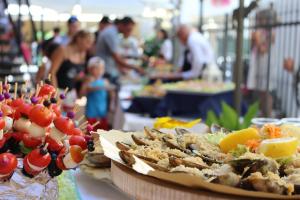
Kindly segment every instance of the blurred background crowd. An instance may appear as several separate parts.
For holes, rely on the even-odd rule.
[[[118,112],[123,110],[119,100],[123,85],[127,82],[153,83],[157,80],[164,82],[170,82],[200,78],[206,80],[220,82],[234,82],[234,68],[236,56],[235,45],[236,37],[238,1],[229,0],[157,1],[132,1],[126,3],[122,1],[66,1],[63,6],[59,1],[13,1],[5,0],[0,3],[0,73],[2,77],[7,76],[9,82],[26,82],[33,87],[49,77],[53,85],[62,90],[68,90],[63,106],[65,110],[73,109],[76,103],[86,106],[85,114],[89,121],[101,120],[101,128],[107,129],[120,120]],[[235,86],[240,87],[245,102],[249,104],[260,99],[260,115],[269,117],[298,116],[298,83],[300,76],[298,72],[299,39],[297,37],[299,26],[299,1],[295,0],[254,1],[244,0],[244,29],[243,36],[244,46],[242,50],[243,66],[243,75],[241,84]]]

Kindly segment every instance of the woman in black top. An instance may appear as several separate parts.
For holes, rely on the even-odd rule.
[[[91,33],[81,30],[76,33],[73,37],[70,43],[66,46],[61,46],[57,48],[51,57],[52,64],[50,69],[50,73],[52,78],[52,82],[53,86],[63,90],[67,88],[69,89],[69,93],[68,93],[64,102],[64,107],[67,109],[72,109],[73,106],[77,97],[75,88],[78,81],[82,80],[84,73],[84,65],[86,60],[86,56],[88,51],[91,47],[93,43],[93,38]]]

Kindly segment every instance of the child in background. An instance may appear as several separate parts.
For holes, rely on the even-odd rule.
[[[96,121],[100,122],[95,128],[95,130],[100,129],[108,130],[109,128],[107,119],[108,107],[108,94],[110,94],[110,102],[109,109],[112,110],[114,106],[114,100],[115,102],[114,93],[114,87],[110,85],[108,81],[103,78],[103,75],[105,71],[105,63],[101,58],[97,57],[93,57],[89,59],[87,67],[88,71],[88,75],[81,88],[80,93],[82,95],[86,95],[87,99],[86,111],[86,116],[90,124],[94,124]]]

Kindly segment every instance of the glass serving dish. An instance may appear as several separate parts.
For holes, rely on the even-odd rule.
[[[254,118],[251,120],[251,124],[258,127],[261,127],[266,124],[281,125],[282,123],[282,121],[278,119],[274,118]]]
[[[296,126],[300,127],[300,118],[285,118],[281,119],[281,121],[282,124],[287,124]]]

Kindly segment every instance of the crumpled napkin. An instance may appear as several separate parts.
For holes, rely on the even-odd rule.
[[[58,186],[56,178],[51,178],[46,171],[42,172],[34,178],[28,178],[22,174],[23,159],[18,159],[18,166],[10,180],[5,182],[0,182],[0,194],[1,200],[35,200],[39,199],[44,200],[58,200]]]

